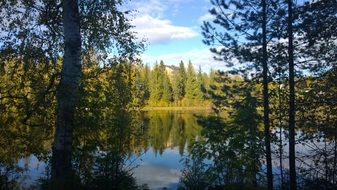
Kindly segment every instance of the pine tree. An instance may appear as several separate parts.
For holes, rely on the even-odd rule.
[[[273,22],[279,14],[275,13],[280,9],[277,0],[273,1],[269,1],[261,0],[234,1],[230,0],[216,0],[211,1],[214,6],[214,8],[209,11],[215,18],[212,23],[208,22],[204,22],[203,28],[203,34],[205,38],[204,42],[208,45],[212,46],[218,43],[220,43],[224,48],[212,47],[211,51],[218,55],[217,59],[224,60],[230,68],[233,66],[234,58],[240,61],[238,63],[244,63],[244,68],[240,69],[234,68],[231,73],[239,73],[245,75],[252,74],[252,68],[256,73],[256,77],[263,76],[264,91],[263,89],[264,112],[265,140],[266,150],[267,172],[268,189],[273,189],[272,162],[271,163],[270,134],[269,109],[268,74],[267,39],[272,40],[277,32],[272,33],[268,31],[274,29],[277,22],[279,21]],[[222,31],[218,32],[218,26],[224,28]]]
[[[289,170],[290,180],[290,190],[295,190],[297,189],[296,180],[296,174],[295,157],[296,159],[295,150],[295,91],[294,70],[294,60],[293,29],[293,4],[292,0],[287,0],[288,8],[288,25],[287,29],[288,33],[288,49],[289,77],[289,130]]]
[[[263,118],[265,138],[266,155],[267,169],[267,176],[268,190],[272,190],[273,188],[273,181],[272,164],[270,138],[270,120],[269,115],[270,111],[269,104],[269,91],[268,86],[269,82],[268,77],[268,67],[267,36],[267,5],[266,0],[262,0],[262,33],[262,61],[263,89],[263,109],[264,113]]]

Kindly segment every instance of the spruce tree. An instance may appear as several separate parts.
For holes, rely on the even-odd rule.
[[[142,68],[142,80],[144,84],[144,96],[145,100],[149,100],[150,96],[150,69],[148,65],[146,64],[144,68]]]
[[[178,83],[179,79],[178,81],[178,71],[174,71],[173,74],[174,78],[173,76],[172,85],[172,90],[173,98],[174,102],[178,105],[178,104],[180,100],[179,96]]]
[[[161,59],[159,67],[159,79],[158,83],[160,83],[160,88],[162,96],[161,95],[161,100],[165,103],[169,103],[171,102],[173,97],[172,90],[172,86],[167,72],[166,67],[163,61]]]
[[[174,78],[174,100],[178,102],[179,101],[180,101],[184,98],[185,94],[186,80],[186,72],[185,68],[184,63],[182,60],[179,65],[179,69],[178,70],[175,74],[176,74]]]
[[[150,83],[149,87],[150,91],[150,99],[149,99],[151,103],[154,103],[159,102],[162,96],[162,85],[160,73],[160,69],[158,64],[156,63],[152,71],[151,72],[150,79]]]
[[[173,96],[172,87],[171,83],[167,74],[167,72],[164,72],[164,75],[162,75],[163,79],[162,81],[163,83],[163,94],[161,100],[166,103],[171,103],[173,99]]]
[[[215,82],[216,78],[216,73],[213,68],[212,70],[211,68],[209,76],[209,88],[211,89],[213,85],[214,85],[216,81]]]
[[[185,97],[189,100],[196,99],[198,90],[200,87],[198,86],[197,77],[195,71],[191,62],[190,60],[188,65],[187,72],[186,89],[186,95]]]
[[[209,95],[208,92],[210,89],[210,77],[205,71],[202,76],[203,86],[201,90],[203,93],[204,99],[209,99]]]
[[[131,84],[131,106],[134,108],[138,108],[138,109],[144,106],[145,105],[145,101],[146,99],[145,94],[147,90],[146,84],[141,76],[141,71],[139,68],[133,67],[131,70],[131,76],[129,80],[130,80]]]
[[[200,101],[204,100],[205,84],[204,78],[200,65],[199,68],[197,76],[197,84],[198,88],[194,89],[196,90],[195,93],[196,99]]]

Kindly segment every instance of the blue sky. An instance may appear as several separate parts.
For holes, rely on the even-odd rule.
[[[146,50],[142,56],[143,62],[152,65],[157,61],[163,60],[166,64],[173,65],[178,65],[181,59],[187,64],[190,59],[196,69],[201,65],[202,70],[208,72],[210,68],[219,69],[224,69],[222,64],[213,60],[213,56],[209,51],[209,47],[208,47],[202,43],[201,27],[203,20],[209,20],[210,18],[208,11],[211,7],[209,0],[132,0],[126,5],[132,9],[137,10],[133,15],[132,23],[135,27],[134,30],[138,33],[138,37],[146,39],[148,44]]]

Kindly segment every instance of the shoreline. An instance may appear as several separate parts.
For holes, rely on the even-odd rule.
[[[166,106],[158,107],[146,106],[142,108],[141,111],[212,111],[212,108],[209,106],[196,106],[178,107],[180,106],[174,107],[175,106],[169,107],[170,106],[164,107]]]

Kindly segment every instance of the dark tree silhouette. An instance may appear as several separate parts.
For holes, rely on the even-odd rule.
[[[292,0],[288,0],[287,2],[288,6],[288,30],[287,28],[288,34],[288,51],[289,73],[289,165],[290,185],[290,189],[292,190],[296,190],[296,174],[295,157],[296,159],[295,150],[295,92],[294,71],[294,56],[293,35],[293,4]]]

